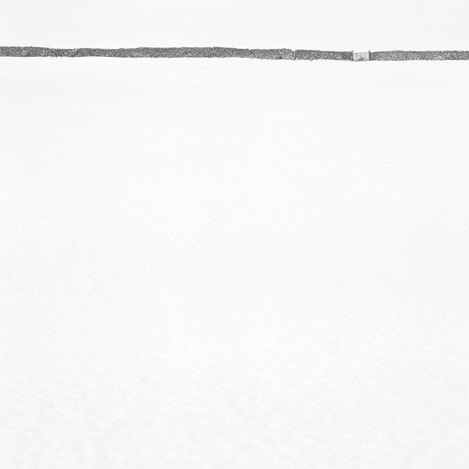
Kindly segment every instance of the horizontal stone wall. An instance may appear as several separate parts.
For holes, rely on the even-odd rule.
[[[248,49],[213,47],[199,47],[193,48],[189,47],[171,48],[137,48],[107,49],[89,48],[67,49],[32,47],[0,47],[0,56],[9,57],[67,57],[71,58],[80,57],[142,58],[242,58],[272,60],[351,60],[351,52],[320,51],[314,50],[270,49]]]
[[[379,51],[371,53],[371,60],[376,61],[397,61],[430,60],[469,60],[469,51]]]
[[[70,58],[91,57],[130,58],[237,58],[271,60],[303,60],[307,61],[324,60],[353,61],[353,55],[352,51],[330,51],[308,50],[276,49],[249,49],[214,47],[189,47],[167,48],[154,48],[150,47],[106,49],[94,48],[78,48],[72,49],[32,47],[0,47],[0,57],[66,57]],[[370,61],[402,61],[425,60],[469,60],[469,51],[377,51],[370,54]]]

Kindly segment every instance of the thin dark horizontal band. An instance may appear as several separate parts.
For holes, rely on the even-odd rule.
[[[55,48],[33,47],[0,47],[0,57],[66,57],[71,58],[94,57],[125,58],[240,58],[274,60],[332,60],[351,61],[355,59],[352,51],[330,51],[308,50],[276,49],[247,49],[216,47],[189,47],[159,48],[151,47],[106,49],[98,48]],[[365,60],[374,61],[452,60],[469,60],[469,51],[397,51],[385,51],[369,52]]]

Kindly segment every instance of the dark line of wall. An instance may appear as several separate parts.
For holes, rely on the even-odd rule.
[[[351,61],[353,58],[352,52],[346,51],[328,51],[306,50],[294,50],[295,56],[295,60],[340,60]]]
[[[9,57],[99,57],[134,58],[246,58],[272,60],[352,60],[352,52],[336,52],[304,50],[296,51],[289,49],[245,49],[214,47],[200,47],[192,48],[188,47],[172,48],[132,48],[110,49],[85,48],[71,49],[64,49],[33,47],[0,47],[0,56]]]
[[[380,51],[371,53],[371,60],[376,61],[402,61],[425,60],[432,60],[436,61],[441,60],[469,60],[469,51]]]
[[[122,58],[243,58],[273,60],[335,60],[350,61],[354,59],[351,51],[329,51],[307,50],[275,49],[246,49],[215,47],[194,47],[158,48],[151,47],[110,49],[88,48],[67,49],[57,48],[27,47],[0,47],[0,57],[99,57]],[[422,60],[469,60],[469,51],[378,51],[371,53],[370,60],[375,61],[399,61]]]

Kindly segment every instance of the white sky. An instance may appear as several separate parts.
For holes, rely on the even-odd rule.
[[[169,1],[139,0],[83,0],[76,2],[57,0],[6,0],[2,2],[0,20],[0,45],[37,45],[63,47],[95,46],[99,47],[152,46],[200,46],[277,47],[357,50],[380,49],[467,49],[469,41],[468,14],[468,2],[464,0],[450,0],[445,2],[433,0],[395,0],[386,2],[373,0],[349,1],[303,0],[239,0],[235,2],[224,0],[173,0]]]

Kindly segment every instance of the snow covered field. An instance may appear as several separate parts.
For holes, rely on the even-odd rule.
[[[232,60],[4,59],[0,61],[0,381],[0,465],[6,469],[206,469],[369,469],[467,469],[469,330],[469,88],[467,63],[290,63]]]

